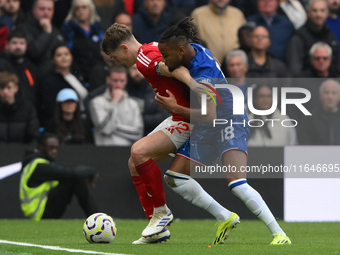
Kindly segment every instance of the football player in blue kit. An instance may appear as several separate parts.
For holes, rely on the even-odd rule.
[[[246,168],[248,156],[247,145],[249,132],[248,119],[246,113],[239,115],[233,114],[233,96],[229,89],[224,88],[216,90],[216,95],[222,102],[217,104],[215,111],[218,119],[229,120],[226,124],[214,127],[212,123],[197,122],[190,139],[178,150],[176,157],[164,176],[165,181],[169,187],[193,204],[208,211],[218,219],[218,227],[213,244],[223,243],[231,231],[239,221],[239,215],[217,205],[212,199],[190,175],[190,168],[197,164],[209,166],[213,164],[219,155],[224,166],[232,166],[238,170],[234,172],[227,172],[227,177],[228,186],[232,193],[242,200],[245,204],[269,229],[273,236],[272,245],[291,244],[290,240],[278,224],[270,210],[259,193],[248,184],[246,178],[246,172],[239,171]],[[168,70],[164,68],[163,72],[182,72],[184,68],[177,68],[184,65],[189,71],[191,76],[198,82],[203,81],[213,85],[220,84],[226,84],[227,82],[219,66],[214,59],[209,50],[194,42],[200,42],[196,35],[196,30],[188,16],[165,31],[160,38],[158,46]],[[156,95],[156,100],[161,107],[189,118],[193,117],[191,109],[182,107],[176,103],[172,94],[168,91],[169,97]],[[187,84],[198,84],[193,82],[182,80]],[[198,91],[192,85],[191,90]],[[182,77],[189,77],[187,74]],[[231,125],[231,121],[236,124]]]

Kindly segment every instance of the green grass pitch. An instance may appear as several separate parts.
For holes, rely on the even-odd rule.
[[[211,245],[215,234],[214,220],[177,220],[169,227],[172,237],[167,243],[148,245],[131,245],[132,241],[138,239],[142,230],[146,225],[146,220],[115,220],[118,228],[116,239],[110,244],[89,244],[85,239],[82,233],[83,220],[43,220],[39,222],[24,220],[0,220],[0,240],[19,242],[60,247],[64,248],[94,251],[108,253],[157,255],[165,254],[170,255],[213,254],[294,254],[340,254],[340,223],[292,223],[278,222],[292,240],[292,245],[286,246],[270,246],[271,234],[261,221],[251,221],[243,220],[232,232],[224,245]],[[13,255],[48,255],[81,254],[57,250],[49,250],[36,247],[29,247],[0,243],[0,254]]]

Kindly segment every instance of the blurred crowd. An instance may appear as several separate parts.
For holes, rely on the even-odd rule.
[[[118,66],[100,50],[100,43],[107,28],[114,22],[125,24],[131,30],[138,41],[142,43],[157,41],[165,29],[187,16],[191,16],[203,45],[207,47],[219,62],[228,82],[239,87],[247,97],[247,88],[252,87],[253,106],[259,110],[266,110],[272,107],[273,87],[303,87],[311,92],[311,98],[306,107],[313,115],[305,117],[297,107],[287,108],[287,116],[281,114],[280,107],[273,113],[267,116],[256,116],[250,112],[249,119],[295,119],[298,123],[297,127],[288,128],[268,122],[257,128],[253,128],[250,134],[249,146],[280,146],[301,144],[320,145],[340,145],[340,114],[338,106],[340,99],[340,43],[340,0],[126,0],[0,0],[0,143],[34,143],[41,132],[55,133],[63,144],[92,144],[110,146],[129,146],[155,128],[169,113],[159,108],[154,100],[155,93],[135,66],[128,68]],[[300,98],[297,93],[293,98]]]

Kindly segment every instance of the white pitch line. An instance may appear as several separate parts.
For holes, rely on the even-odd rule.
[[[56,250],[65,251],[73,253],[79,253],[92,254],[111,255],[126,255],[128,254],[112,253],[107,253],[94,251],[82,250],[74,249],[62,248],[58,246],[49,246],[33,244],[29,243],[15,242],[4,240],[0,240],[0,243],[17,245],[22,246],[38,247],[41,248],[51,250]]]

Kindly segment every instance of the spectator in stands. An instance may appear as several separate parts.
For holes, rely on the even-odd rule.
[[[132,33],[133,30],[132,21],[132,20],[131,16],[127,13],[125,12],[121,12],[123,13],[119,13],[115,18],[114,22],[115,22],[126,25]]]
[[[292,76],[297,76],[305,69],[310,68],[310,61],[309,52],[313,44],[317,42],[322,41],[328,44],[332,49],[332,64],[336,70],[339,70],[339,44],[333,32],[329,29],[325,23],[328,16],[328,7],[326,0],[311,0],[309,6],[307,13],[308,15],[308,19],[305,25],[297,31],[290,40],[287,51],[287,64]]]
[[[6,23],[7,27],[11,30],[15,29],[18,24],[23,22],[25,19],[25,15],[24,11],[20,9],[21,0],[6,0],[3,8],[4,10],[4,14],[1,16],[0,21]]]
[[[171,16],[169,11],[166,7],[166,0],[144,0],[144,6],[138,10],[138,12],[133,15],[132,19],[133,23],[134,35],[137,40],[141,43],[149,43],[154,41],[158,41],[159,37],[165,30],[165,29],[169,27],[170,23]]]
[[[275,57],[279,59],[284,62],[286,61],[286,53],[289,40],[295,30],[293,25],[289,19],[283,15],[278,13],[277,10],[279,6],[279,0],[258,0],[258,7],[259,13],[251,16],[246,19],[249,21],[253,21],[259,26],[263,26],[269,31],[271,44],[267,51]]]
[[[35,107],[37,104],[37,94],[39,83],[39,76],[38,71],[35,65],[29,61],[26,56],[27,44],[26,36],[25,32],[20,29],[15,29],[10,32],[8,38],[6,46],[6,51],[0,54],[0,71],[8,71],[16,74],[19,80],[19,94],[31,101],[31,102]]]
[[[31,103],[27,100],[17,95],[18,89],[18,79],[15,74],[5,71],[0,73],[0,143],[31,143],[37,138],[38,134],[38,129],[39,125],[35,109]]]
[[[251,51],[251,35],[256,25],[254,22],[247,22],[239,28],[238,33],[238,41],[240,46],[241,47],[237,48],[243,51],[247,54]],[[221,66],[221,68],[224,73],[227,74],[227,68],[226,57],[224,57]]]
[[[168,111],[164,110],[159,107],[154,99],[156,94],[150,85],[145,79],[144,77],[139,71],[135,65],[129,68],[129,76],[128,83],[126,87],[126,90],[128,94],[132,99],[136,100],[140,108],[142,114],[144,126],[144,135],[148,135],[152,131],[165,119],[170,116],[169,115]]]
[[[130,97],[138,103],[140,110],[142,114],[144,126],[144,135],[148,134],[155,128],[166,118],[170,115],[166,110],[161,109],[156,103],[154,99],[155,95],[155,92],[150,85],[145,79],[143,75],[137,69],[136,65],[129,68],[128,81],[126,87],[126,91]],[[90,105],[90,101],[97,96],[103,94],[109,85],[108,85],[105,79],[101,86],[94,90],[90,92],[85,102],[86,111],[90,117],[89,109]],[[109,69],[111,71],[116,71],[113,64]],[[108,70],[106,79],[110,80],[110,74]]]
[[[258,127],[252,127],[249,135],[248,146],[252,147],[257,146],[265,146],[272,147],[276,146],[297,145],[297,140],[296,131],[295,127],[284,127],[281,123],[283,120],[290,119],[290,117],[286,115],[281,115],[281,111],[277,108],[272,114],[264,116],[259,116],[249,112],[248,117],[250,119],[255,119],[260,121],[252,121],[252,125]],[[258,85],[253,90],[253,105],[255,109],[260,110],[269,110],[272,106],[272,87],[265,85]],[[294,125],[294,123],[289,123],[286,121],[285,125]],[[269,119],[275,119],[275,121],[266,121]]]
[[[142,137],[143,133],[143,122],[139,106],[136,101],[130,98],[125,90],[125,87],[127,83],[127,75],[126,68],[122,66],[115,66],[110,71],[110,75],[107,79],[108,86],[104,93],[92,99],[90,103],[91,117],[93,123],[95,127],[95,145],[118,146],[131,146],[136,141]]]
[[[246,74],[248,70],[248,60],[247,56],[245,52],[241,50],[233,50],[228,53],[226,57],[226,68],[225,72],[228,82],[229,83],[238,86],[242,91],[244,95],[245,103],[246,105],[247,101],[247,91],[246,78]]]
[[[80,107],[81,111],[84,111],[84,105],[83,103],[88,94],[86,87],[80,82],[83,80],[81,76],[80,77],[71,69],[72,61],[72,55],[68,47],[62,45],[58,46],[52,50],[52,57],[53,68],[49,70],[45,77],[41,81],[41,85],[39,91],[39,96],[40,100],[39,107],[39,115],[42,126],[45,126],[47,120],[52,118],[54,112],[55,104],[55,100],[57,95],[59,91],[65,88],[70,88],[74,89],[77,93],[80,100]]]
[[[251,50],[251,35],[253,31],[256,27],[256,24],[253,22],[247,22],[239,28],[238,33],[238,37],[239,45],[240,45],[239,49],[244,51],[247,55]]]
[[[299,76],[299,77],[310,78],[320,78],[335,77],[339,77],[339,75],[334,68],[333,69],[331,65],[332,57],[332,50],[330,46],[326,43],[322,42],[317,42],[311,47],[310,52],[310,57],[311,67],[302,72]]]
[[[93,143],[93,136],[91,130],[91,126],[90,122],[86,119],[82,118],[81,115],[78,96],[74,90],[67,88],[61,90],[58,94],[56,99],[57,103],[55,108],[55,112],[53,118],[46,124],[45,131],[51,133],[53,133],[57,135],[61,144],[76,144]]]
[[[197,36],[206,42],[209,49],[214,57],[217,58],[220,63],[222,63],[223,59],[228,52],[239,47],[238,38],[237,36],[238,30],[246,21],[242,12],[237,8],[228,5],[230,0],[210,0],[209,4],[195,9],[192,13],[193,22],[197,30]]]
[[[255,28],[251,36],[251,51],[248,55],[248,70],[247,77],[254,78],[280,78],[289,77],[289,73],[287,68],[283,62],[278,59],[274,57],[267,51],[271,43],[271,42],[268,30],[264,26],[260,26]]]
[[[53,15],[52,23],[58,28],[60,28],[63,24],[66,17],[71,6],[72,1],[68,0],[56,0],[55,3],[54,14],[56,15]],[[21,8],[25,13],[29,12],[32,8],[34,1],[37,1],[35,0],[22,0],[21,3]]]
[[[94,3],[90,0],[73,0],[72,5],[64,25],[61,29],[65,37],[66,44],[71,51],[74,59],[73,65],[75,70],[84,76],[85,82],[89,82],[89,75],[94,63],[101,58],[100,53],[100,43],[104,34],[99,25],[100,18],[96,12]]]
[[[307,15],[305,10],[304,7],[300,1],[296,0],[280,0],[280,7],[278,11],[284,15],[291,21],[294,26],[296,30],[302,27],[305,23],[307,19]]]
[[[87,182],[93,186],[98,176],[92,167],[80,165],[73,166],[61,165],[54,163],[58,153],[59,141],[56,135],[45,133],[38,139],[38,147],[33,151],[26,151],[22,164],[20,184],[20,191],[19,195],[21,203],[21,208],[26,218],[34,220],[47,219],[60,219],[66,210],[67,206],[71,201],[74,194],[76,196],[85,216],[98,212],[98,209],[87,185]]]
[[[27,55],[32,62],[38,67],[40,72],[42,75],[46,73],[48,69],[50,69],[52,65],[50,60],[51,58],[51,50],[58,45],[64,43],[63,37],[59,30],[52,24],[52,19],[54,12],[54,0],[35,0],[32,8],[32,12],[28,13],[26,21],[20,24],[19,27],[26,32],[28,46],[27,49]]]
[[[323,82],[320,87],[320,94],[321,104],[316,107],[311,112],[312,116],[304,116],[298,126],[299,143],[303,145],[340,145],[340,113],[339,109],[340,95],[340,86],[338,81],[332,80],[330,79]]]
[[[326,21],[326,25],[330,28],[337,38],[339,43],[340,41],[340,16],[339,18],[340,10],[340,0],[328,0],[329,14],[329,16]],[[340,43],[339,46],[340,48]]]

